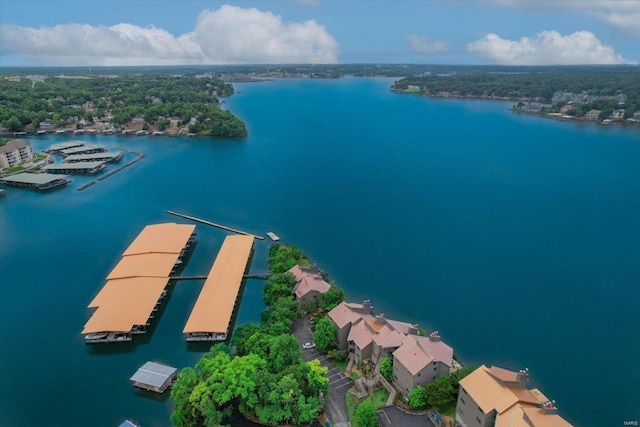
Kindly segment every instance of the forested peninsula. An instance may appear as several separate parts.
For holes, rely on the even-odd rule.
[[[81,132],[127,133],[139,132],[200,135],[215,137],[244,137],[248,134],[245,124],[230,112],[222,108],[219,98],[233,95],[233,86],[211,76],[181,75],[103,75],[11,75],[0,79],[0,123],[6,132]]]
[[[567,119],[571,118],[606,122],[617,121],[626,121],[640,124],[640,69],[636,66],[585,66],[581,67],[515,67],[498,69],[466,68],[432,73],[428,71],[403,78],[395,82],[391,89],[396,91],[440,98],[469,98],[510,100],[519,101],[514,106],[515,110],[534,113],[540,113]]]

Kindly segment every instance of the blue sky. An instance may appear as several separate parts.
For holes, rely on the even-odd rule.
[[[0,5],[0,66],[23,65],[133,65],[283,63],[410,63],[536,65],[557,64],[640,63],[640,0],[476,0],[369,1],[365,0],[217,1],[134,0],[124,1],[37,1],[1,0]]]

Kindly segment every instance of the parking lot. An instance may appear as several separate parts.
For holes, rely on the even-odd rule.
[[[348,410],[345,397],[348,391],[353,385],[353,380],[346,376],[333,362],[329,360],[319,351],[315,348],[311,349],[301,350],[302,354],[302,360],[306,362],[311,360],[318,359],[322,365],[328,368],[326,375],[329,379],[328,393],[325,397],[325,411],[333,426],[339,427],[348,425],[349,419],[348,414]],[[293,323],[293,333],[297,338],[301,345],[307,342],[312,342],[311,324],[307,318],[303,318]]]
[[[415,415],[406,413],[394,406],[391,406],[379,409],[377,415],[380,427],[435,427],[426,415]]]

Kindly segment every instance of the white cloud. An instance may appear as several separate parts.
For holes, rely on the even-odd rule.
[[[516,41],[502,38],[495,34],[488,34],[484,37],[467,45],[467,52],[491,58],[495,63],[505,65],[568,65],[591,64],[619,64],[630,63],[610,46],[602,44],[592,32],[580,31],[564,36],[556,31],[544,31],[532,37],[523,37]]]
[[[529,0],[493,0],[494,3],[522,10],[557,11],[575,11],[588,13],[594,15],[614,27],[634,36],[640,36],[640,0],[557,0],[551,1]]]
[[[426,36],[408,35],[409,45],[409,50],[412,52],[428,55],[442,53],[448,51],[448,46],[446,42],[440,41],[436,41],[430,42],[428,37]]]
[[[14,25],[0,25],[0,55],[15,55],[37,64],[86,65],[166,65],[191,64],[290,63],[335,63],[338,59],[338,43],[325,27],[313,21],[286,23],[279,16],[253,8],[247,9],[225,5],[216,10],[203,10],[198,17],[194,31],[176,37],[165,30],[153,27],[140,27],[125,23],[108,27],[83,24],[71,24],[52,27],[33,28]]]

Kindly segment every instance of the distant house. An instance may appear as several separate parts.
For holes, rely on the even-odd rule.
[[[636,111],[638,112],[634,112],[633,115],[634,118],[640,118],[640,111]]]
[[[569,104],[564,106],[560,109],[560,113],[562,114],[566,114],[570,111],[574,109],[574,106]]]
[[[625,110],[623,109],[617,109],[619,110],[614,110],[610,117],[613,120],[621,120],[624,118]]]
[[[585,118],[589,120],[598,120],[601,110],[598,110],[592,109],[585,114]]]
[[[306,310],[310,303],[320,304],[321,295],[327,292],[332,287],[329,283],[325,281],[316,269],[310,269],[301,267],[297,265],[287,271],[292,273],[296,280],[296,283],[293,289],[294,296],[301,309]]]
[[[383,358],[388,357],[393,360],[394,383],[399,389],[408,393],[418,385],[425,385],[438,377],[449,374],[453,365],[453,349],[441,341],[438,332],[432,333],[429,337],[419,336],[419,326],[385,318],[384,314],[374,315],[369,300],[361,304],[342,302],[327,314],[337,328],[339,348],[348,351],[349,360],[355,363],[368,363],[376,367]]]
[[[132,124],[145,124],[145,120],[144,115],[138,115],[131,120]]]
[[[529,373],[527,369],[516,372],[497,367],[487,367],[483,365],[460,381],[460,388],[456,408],[456,425],[463,427],[507,427],[511,426],[536,427],[571,427],[571,424],[558,415],[555,402],[550,401],[539,389],[528,389]]]
[[[51,130],[55,128],[55,122],[51,119],[45,119],[39,123],[39,128],[42,130]]]
[[[33,161],[35,157],[31,147],[30,141],[22,139],[15,139],[8,142],[4,145],[0,147],[0,170],[13,167]]]

